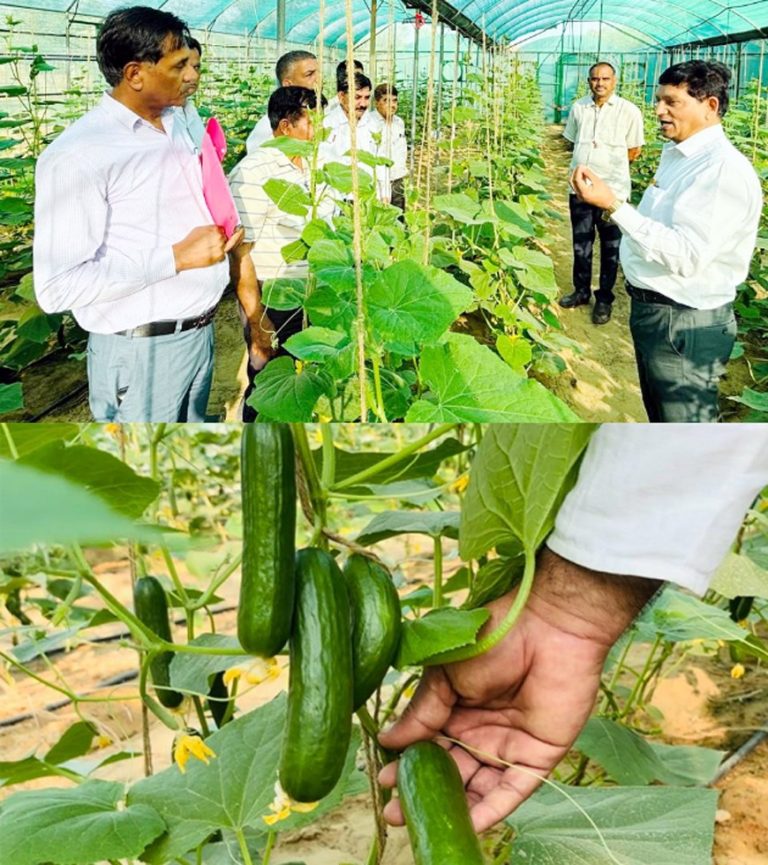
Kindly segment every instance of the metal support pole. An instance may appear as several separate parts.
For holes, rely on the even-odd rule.
[[[286,0],[276,0],[276,18],[278,55],[283,54],[285,50],[286,32]]]
[[[438,99],[437,114],[437,118],[436,129],[439,136],[442,124],[443,97],[444,61],[445,24],[441,19],[440,26],[439,59],[438,86],[437,101]]]
[[[376,42],[377,20],[377,10],[378,4],[377,0],[371,0],[370,20],[369,53],[369,76],[375,84],[378,79],[376,67]]]
[[[420,28],[415,28],[413,63],[412,105],[411,128],[411,138],[412,144],[410,154],[410,170],[411,176],[413,176],[415,165],[416,134],[417,122],[418,83],[419,59],[419,36]]]

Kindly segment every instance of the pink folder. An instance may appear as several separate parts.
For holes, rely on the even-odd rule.
[[[207,123],[201,147],[201,159],[203,194],[214,223],[224,229],[227,238],[231,237],[236,228],[241,223],[221,162],[226,152],[226,140],[221,126],[216,118],[210,117]]]

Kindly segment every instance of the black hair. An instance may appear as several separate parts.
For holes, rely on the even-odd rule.
[[[337,90],[342,89],[338,86],[341,82],[346,80],[347,66],[347,61],[343,60],[337,65],[336,70]],[[360,60],[354,59],[353,64],[356,71],[364,72],[364,68],[363,64]]]
[[[303,50],[295,50],[287,53],[281,56],[276,63],[275,72],[278,83],[281,86],[284,78],[289,75],[292,66],[297,63],[308,60],[316,60],[316,56],[310,52]]]
[[[372,84],[369,78],[361,72],[355,72],[354,79],[355,91],[367,88],[372,89]],[[347,93],[349,89],[349,83],[347,75],[345,73],[337,82],[337,92],[342,93]]]
[[[398,90],[396,86],[392,84],[384,83],[377,85],[374,91],[374,101],[378,101],[387,96],[398,96]]]
[[[276,130],[281,120],[286,119],[293,125],[298,121],[306,110],[314,110],[317,104],[316,93],[312,90],[298,86],[286,86],[279,88],[273,92],[269,99],[268,106],[268,115],[272,132]]]
[[[131,62],[146,62],[156,63],[168,52],[177,50],[190,43],[191,37],[186,24],[179,18],[171,13],[148,7],[135,6],[115,10],[107,16],[99,29],[97,40],[97,59],[100,70],[110,85],[117,86],[123,78],[125,66]]]
[[[718,116],[724,116],[728,108],[729,100],[728,89],[731,77],[731,70],[722,63],[715,61],[692,60],[673,65],[664,71],[659,78],[659,84],[664,85],[680,86],[685,85],[690,95],[701,102],[710,97],[716,97],[718,101]]]
[[[589,77],[591,77],[595,69],[601,66],[605,66],[611,69],[614,76],[616,75],[616,70],[614,66],[610,62],[604,61],[598,61],[592,65],[589,69],[588,73]]]
[[[198,52],[202,57],[202,46],[200,42],[194,37],[190,37],[187,44],[190,49]]]

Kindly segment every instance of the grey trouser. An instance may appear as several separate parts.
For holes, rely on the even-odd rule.
[[[735,341],[737,327],[731,303],[709,310],[698,310],[685,307],[645,302],[631,298],[630,328],[634,343],[643,400],[650,422],[716,422],[718,417],[718,382],[724,371]]]
[[[201,328],[161,336],[139,337],[90,333],[88,343],[89,404],[95,420],[101,422],[205,422],[213,370],[213,324]]]

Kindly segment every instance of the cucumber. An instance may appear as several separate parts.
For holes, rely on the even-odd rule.
[[[241,464],[243,551],[237,625],[238,638],[242,647],[248,652],[264,658],[272,657],[282,649],[290,636],[295,590],[294,570],[296,515],[296,489],[293,439],[288,424],[249,424],[244,426],[241,445]]]
[[[382,679],[393,662],[399,644],[401,629],[401,612],[399,598],[391,577],[384,567],[365,556],[356,554],[349,557],[343,571],[351,603],[353,624],[352,648],[353,660],[353,707],[355,711],[362,706],[381,683]]]
[[[164,588],[158,579],[153,576],[145,576],[136,581],[133,592],[135,614],[139,620],[159,637],[168,642],[172,642],[167,600]],[[177,708],[184,699],[184,695],[169,688],[170,682],[170,664],[174,653],[169,651],[156,654],[150,663],[150,676],[160,703],[167,708]]]
[[[315,802],[329,793],[338,781],[346,760],[352,729],[352,684],[351,615],[344,578],[337,564],[327,552],[313,547],[298,551],[296,558],[297,587],[294,628],[291,636],[287,718],[279,771],[280,784],[290,797],[299,802]]]
[[[409,746],[401,755],[397,771],[397,786],[416,865],[485,865],[478,838],[472,825],[464,788],[458,768],[448,752],[432,741],[422,741]]]
[[[224,671],[217,671],[211,682],[206,703],[212,717],[218,729],[222,726],[230,704],[229,693],[226,685],[224,681]]]

